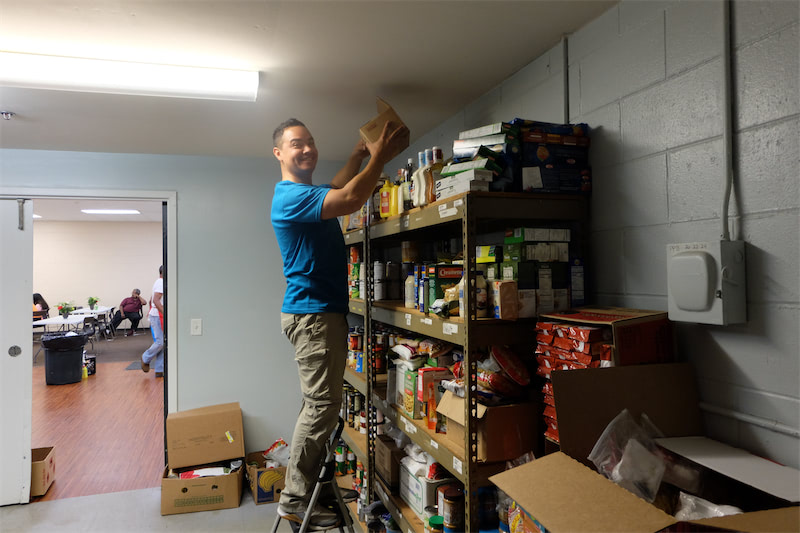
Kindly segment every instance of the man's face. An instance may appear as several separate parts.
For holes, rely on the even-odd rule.
[[[294,176],[306,178],[310,179],[311,175],[315,168],[318,156],[318,152],[313,139],[310,133],[305,127],[299,126],[293,126],[284,130],[282,141],[280,146],[273,149],[274,156],[280,161],[282,166]]]

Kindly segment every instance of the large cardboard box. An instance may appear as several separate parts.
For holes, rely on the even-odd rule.
[[[615,365],[619,366],[646,363],[666,363],[674,360],[673,334],[671,325],[666,312],[612,307],[583,307],[566,311],[543,314],[540,319],[598,326],[606,326],[612,329],[613,356]]]
[[[244,457],[245,453],[241,410],[238,401],[172,413],[167,416],[166,426],[168,457],[169,464],[173,469]]]
[[[402,449],[397,447],[394,440],[384,435],[379,435],[375,441],[375,463],[376,473],[394,493],[398,489],[400,482],[399,474],[400,466],[400,461],[405,454]]]
[[[33,497],[44,495],[47,491],[55,479],[55,451],[54,447],[39,448],[32,449],[31,456],[31,483],[30,496]]]
[[[211,476],[190,479],[170,478],[169,469],[183,469],[231,460],[245,458],[241,408],[237,402],[171,413],[167,416],[166,424],[167,450],[169,463],[163,473],[161,487],[161,514],[165,515],[201,511],[225,509],[238,507],[240,503],[245,469],[244,465],[227,475]]]
[[[551,373],[560,433],[560,449],[530,463],[489,478],[523,507],[530,516],[552,532],[571,531],[695,531],[707,526],[743,531],[799,531],[800,508],[786,506],[800,501],[800,472],[704,437],[696,387],[692,367],[685,363],[673,363],[583,370]],[[699,496],[719,504],[736,505],[744,510],[746,514],[697,521],[690,524],[677,523],[675,518],[596,473],[587,456],[607,424],[623,410],[627,408],[636,419],[644,412],[667,438],[657,440],[662,447],[679,456],[702,472]]]
[[[169,467],[165,468],[161,484],[161,515],[167,515],[193,512],[236,508],[240,506],[244,475],[244,465],[227,475],[201,477],[190,479],[168,478]]]
[[[399,126],[405,124],[392,107],[386,102],[380,98],[376,98],[376,104],[378,115],[361,127],[359,131],[361,138],[366,142],[375,142],[380,136],[386,123],[389,122]],[[407,134],[396,146],[390,158],[391,160],[398,155],[410,145],[410,138]]]
[[[263,452],[254,452],[247,455],[246,460],[246,475],[255,504],[258,505],[275,502],[279,500],[280,494],[285,485],[286,467],[266,468]]]
[[[669,531],[717,531],[721,528],[734,531],[765,531],[784,532],[800,530],[800,508],[786,507],[767,511],[753,512],[719,518],[682,522],[624,489],[561,452],[557,452],[491,477],[491,481],[518,503],[528,515],[552,533],[588,531],[601,532],[621,532],[626,531],[643,533]]]
[[[533,404],[517,404],[489,407],[478,403],[477,410],[477,455],[479,461],[493,462],[514,459],[529,451],[534,450],[538,431],[537,407]],[[457,396],[450,391],[446,391],[439,402],[437,412],[447,417],[447,438],[453,441],[458,447],[463,447],[465,436],[465,412],[464,399]]]

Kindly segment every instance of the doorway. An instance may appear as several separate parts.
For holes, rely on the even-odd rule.
[[[90,334],[84,350],[90,363],[86,377],[76,384],[48,385],[44,376],[46,358],[55,365],[57,357],[35,344],[32,390],[32,448],[55,446],[58,465],[58,477],[46,494],[33,501],[43,501],[158,486],[163,465],[161,446],[163,441],[164,381],[142,373],[140,363],[141,354],[152,344],[149,328],[149,304],[138,310],[143,316],[135,331],[129,319],[120,322],[115,333],[112,329],[114,315],[121,305],[151,301],[153,283],[164,260],[162,202],[100,198],[84,199],[33,199],[33,291],[41,294],[51,307],[51,316],[57,316],[60,303],[87,308],[89,298],[96,299],[95,308],[104,312],[96,317],[87,317]]]
[[[25,198],[33,200],[43,199],[68,201],[83,200],[96,200],[137,201],[156,202],[160,210],[163,204],[162,214],[164,243],[162,256],[166,265],[176,254],[176,204],[176,192],[164,191],[149,192],[145,191],[95,191],[88,195],[86,191],[64,190],[16,190],[2,189],[0,193],[1,198]],[[158,395],[163,403],[163,408],[158,409],[158,416],[163,435],[163,422],[170,405],[176,405],[174,399],[176,395],[175,380],[159,379]],[[3,398],[32,398],[32,384],[30,378],[25,380],[16,380],[11,388],[3,388],[2,393]],[[26,432],[29,443],[31,436],[31,424],[23,420],[20,426],[11,425],[4,428],[1,446],[5,442],[14,441],[22,436],[23,442]],[[105,400],[89,399],[87,394],[79,398],[74,398],[67,402],[76,407],[82,402],[92,408],[88,411],[101,412],[104,408]],[[82,268],[101,279],[108,274],[107,269],[96,268],[96,263],[89,258],[84,257],[76,261],[82,264]],[[169,340],[171,356],[166,362],[165,377],[172,371],[173,377],[177,363],[175,340]],[[93,459],[92,450],[103,444],[92,441],[91,432],[82,436],[85,447],[84,454]],[[22,481],[14,480],[14,487],[11,491],[18,490],[20,497],[19,503],[25,503],[28,481],[23,477]],[[103,239],[97,238],[84,238],[81,249],[85,251],[103,247]],[[166,335],[174,331],[174,312],[165,316],[165,331]],[[89,468],[86,476],[97,478],[99,472],[109,472],[113,478],[113,468],[101,468]],[[156,454],[155,461],[164,466],[164,444],[162,439],[155,447],[161,452]],[[156,278],[158,265],[154,265],[155,273],[151,275],[152,279],[142,288],[142,292],[147,294],[148,299],[152,284],[152,280]],[[70,416],[62,417],[65,428],[70,429],[70,422],[75,420],[70,412]],[[61,255],[56,254],[55,258],[48,259],[57,263],[70,260]],[[175,275],[167,269],[165,275],[165,287]],[[97,494],[117,489],[104,490],[99,482],[99,488],[92,493]],[[126,461],[135,465],[137,457],[125,457]],[[87,295],[77,294],[74,299],[98,295],[91,293]],[[57,295],[55,301],[49,302],[51,306],[57,306],[59,300]],[[66,484],[67,480],[57,475],[57,481]],[[177,300],[177,291],[172,291],[173,302]],[[70,276],[62,276],[68,281],[75,278],[74,274]],[[107,401],[120,403],[120,398],[113,398]],[[52,404],[45,403],[45,409],[53,408]],[[99,419],[93,418],[92,423],[97,424]],[[125,423],[125,416],[121,416],[121,423]],[[45,353],[40,353],[38,357],[43,358]],[[117,308],[118,301],[111,304]],[[5,250],[11,254],[16,250]],[[28,361],[32,365],[32,359],[30,355]],[[102,358],[102,345],[99,354]],[[107,342],[111,343],[100,339],[99,343]],[[35,447],[41,443],[33,443]],[[14,503],[13,499],[6,503]],[[4,489],[8,479],[6,483],[2,483]],[[63,467],[58,469],[63,472]],[[113,301],[114,297],[108,297]],[[143,334],[140,338],[146,338]]]

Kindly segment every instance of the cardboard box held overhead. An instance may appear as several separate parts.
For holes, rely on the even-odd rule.
[[[361,138],[368,143],[375,142],[380,136],[386,123],[391,122],[398,126],[405,125],[401,118],[389,104],[380,98],[376,98],[376,104],[378,115],[361,127],[359,131]],[[398,141],[393,151],[390,159],[393,159],[409,146],[410,142],[410,138],[408,134]]]

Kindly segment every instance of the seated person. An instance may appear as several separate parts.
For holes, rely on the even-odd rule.
[[[48,316],[49,306],[40,293],[33,293],[33,312],[39,312],[40,318],[45,318]]]
[[[125,318],[129,319],[131,323],[131,328],[125,336],[133,335],[138,326],[139,321],[142,318],[141,307],[147,304],[147,300],[142,297],[139,288],[133,289],[130,297],[123,299],[111,322],[113,332]]]

